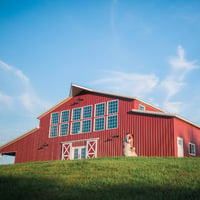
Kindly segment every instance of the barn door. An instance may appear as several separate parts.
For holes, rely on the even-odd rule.
[[[87,141],[86,149],[87,151],[86,150],[87,154],[86,152],[86,158],[95,158],[97,155],[97,140],[90,140],[92,141]]]
[[[184,153],[183,144],[183,138],[179,137],[177,137],[177,156],[180,157],[184,157]]]
[[[71,159],[71,155],[72,145],[71,143],[65,143],[67,144],[63,144],[62,147],[62,160],[70,160]]]

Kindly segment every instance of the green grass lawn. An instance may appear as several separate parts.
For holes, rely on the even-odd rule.
[[[18,199],[22,200],[43,199],[90,199],[94,200],[99,199],[163,199],[200,199],[200,158],[150,158],[144,157],[130,158],[120,157],[118,158],[104,158],[73,161],[61,161],[39,162],[11,165],[4,165],[0,166],[0,199]]]

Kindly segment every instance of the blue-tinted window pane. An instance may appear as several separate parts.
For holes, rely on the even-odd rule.
[[[62,124],[60,127],[60,136],[68,135],[68,124]]]
[[[50,137],[56,137],[57,135],[58,130],[58,126],[56,125],[52,126],[50,126]]]
[[[96,116],[101,116],[105,115],[105,103],[100,103],[102,104],[96,104],[95,116],[98,117]]]
[[[105,119],[103,118],[96,118],[95,121],[95,131],[105,130],[104,129]]]
[[[87,107],[83,107],[83,117],[84,119],[89,118],[93,117],[92,116],[92,106],[85,106]]]
[[[73,122],[72,125],[72,132],[70,133],[75,134],[80,133],[80,122]]]
[[[109,116],[108,119],[108,126],[107,124],[108,127],[106,128],[110,129],[117,128],[118,120],[118,116],[116,115],[112,115],[114,116]]]
[[[90,132],[91,132],[91,120],[86,120],[82,122],[82,131],[83,133]]]
[[[51,124],[58,124],[59,118],[59,113],[52,113],[51,116]]]
[[[81,151],[81,158],[86,158],[86,148],[82,148]]]
[[[118,113],[118,100],[114,100],[116,101],[109,101],[108,104],[108,114],[111,114]]]
[[[139,110],[145,110],[145,106],[141,105],[139,105]]]
[[[74,159],[78,159],[78,149],[74,149]]]
[[[80,120],[81,118],[81,108],[75,108],[77,109],[73,109],[73,120]]]
[[[62,112],[61,120],[62,124],[64,122],[69,122],[69,110],[65,111]]]

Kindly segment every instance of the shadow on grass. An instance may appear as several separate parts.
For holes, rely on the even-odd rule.
[[[177,188],[165,186],[151,186],[139,184],[129,184],[113,185],[105,184],[97,185],[93,184],[89,185],[85,185],[81,183],[77,185],[77,184],[68,183],[63,184],[57,181],[53,181],[52,179],[36,178],[27,178],[5,177],[0,177],[0,199],[3,200],[17,199],[24,200],[28,199],[29,200],[41,199],[45,200],[68,199],[105,199],[144,199],[200,199],[200,194],[199,190],[195,189],[193,190],[187,187],[185,188]]]

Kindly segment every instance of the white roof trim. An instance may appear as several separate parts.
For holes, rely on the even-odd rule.
[[[90,138],[86,139],[76,140],[71,141],[61,142],[61,144],[74,143],[79,142],[90,141],[97,140],[100,138]]]
[[[49,113],[64,103],[70,100],[71,98],[72,97],[68,97],[64,99],[49,109],[45,112],[38,116],[37,119],[41,119],[41,118]]]
[[[118,97],[134,100],[140,101],[140,102],[145,104],[158,110],[161,112],[162,112],[166,113],[167,112],[155,106],[140,99],[132,96],[120,95],[115,93],[105,92],[97,90],[95,90],[88,88],[80,86],[75,84],[71,84],[71,87],[70,96],[73,97],[79,94],[80,92],[86,90],[84,91],[89,91],[89,92],[101,94],[106,95]]]
[[[188,120],[183,118],[183,117],[180,116],[175,114],[165,113],[157,112],[149,111],[145,111],[133,109],[130,111],[137,113],[147,114],[152,115],[156,115],[170,117],[174,117],[185,122],[194,126],[198,128],[199,130],[200,128],[200,126],[191,121]]]
[[[0,150],[4,148],[9,145],[14,144],[12,143],[16,142],[21,139],[36,131],[40,128],[39,127],[35,127],[37,128],[34,128],[28,131],[16,138],[7,143],[3,144],[5,145],[0,146]]]
[[[148,114],[153,115],[166,116],[171,117],[175,117],[175,115],[174,114],[166,113],[159,112],[149,111],[139,110],[133,109],[130,111],[137,113]]]

